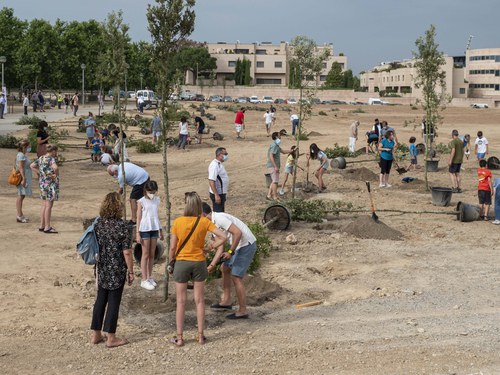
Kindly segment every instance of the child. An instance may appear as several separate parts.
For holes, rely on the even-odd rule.
[[[144,186],[144,196],[137,201],[137,223],[136,242],[142,245],[141,268],[142,278],[141,287],[147,290],[154,290],[157,284],[153,278],[152,273],[155,253],[158,237],[162,241],[164,237],[163,232],[159,218],[158,209],[160,202],[160,198],[156,195],[158,188],[156,181],[148,180]]]
[[[475,151],[477,159],[480,160],[485,159],[485,158],[488,153],[488,140],[483,136],[483,132],[482,131],[478,131],[477,133],[477,137],[475,143]]]
[[[181,148],[185,150],[188,136],[188,124],[186,116],[182,116],[180,120],[179,129],[179,136],[178,140],[177,149],[180,150]]]
[[[327,189],[323,181],[323,175],[328,169],[329,161],[325,153],[313,142],[310,146],[310,152],[309,157],[314,160],[319,160],[320,164],[319,168],[315,171],[314,175],[318,179],[319,191],[320,193]]]
[[[94,133],[94,137],[91,142],[92,148],[92,161],[94,162],[98,162],[100,161],[101,151],[101,145],[103,145],[102,141],[98,132]]]
[[[267,110],[263,117],[264,117],[265,121],[265,124],[267,133],[267,137],[269,137],[271,133],[270,133],[272,122],[273,124],[273,113],[268,110]]]
[[[410,165],[408,169],[409,170],[418,168],[417,167],[417,159],[418,151],[415,144],[416,140],[416,137],[412,136],[409,140],[410,146],[409,145],[410,159]]]
[[[111,153],[112,151],[110,146],[105,146],[104,144],[102,145],[101,146],[101,150],[102,154],[100,158],[101,164],[105,166],[108,166],[109,164],[113,164],[113,159],[111,155]]]
[[[483,158],[479,162],[479,167],[477,171],[479,180],[478,187],[478,196],[480,207],[480,219],[488,220],[489,209],[492,201],[492,197],[494,194],[492,183],[492,175],[490,170],[486,169],[487,162]]]
[[[292,146],[291,151],[288,155],[286,162],[285,171],[285,178],[282,184],[281,188],[279,192],[280,196],[285,194],[284,189],[285,186],[289,175],[293,174],[296,167],[300,168],[302,170],[304,169],[297,165],[296,164],[296,160],[298,156],[296,146]]]

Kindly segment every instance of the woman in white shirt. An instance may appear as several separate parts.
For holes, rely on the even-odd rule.
[[[180,120],[179,129],[179,138],[178,142],[177,147],[178,150],[187,148],[186,147],[186,146],[188,135],[188,124],[187,119],[184,115]]]

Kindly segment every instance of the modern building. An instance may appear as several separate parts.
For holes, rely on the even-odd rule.
[[[446,94],[456,102],[476,102],[480,100],[484,101],[495,107],[500,107],[500,48],[468,50],[465,56],[445,56],[446,63],[443,67],[446,77]],[[422,98],[422,91],[415,84],[416,70],[414,66],[415,59],[383,63],[367,71],[360,74],[360,85],[362,90],[371,93],[377,93],[381,96],[411,98],[411,101]]]
[[[292,55],[292,47],[286,42],[283,41],[278,44],[273,44],[270,42],[238,43],[232,43],[220,42],[206,45],[211,56],[216,58],[217,62],[216,79],[216,85],[223,85],[234,76],[237,59],[241,60],[246,59],[250,61],[250,75],[252,79],[252,85],[264,85],[281,86],[286,87],[289,83],[289,62]],[[311,83],[321,86],[326,79],[326,76],[335,61],[339,63],[344,71],[347,69],[347,57],[342,55],[334,56],[333,44],[325,44],[316,48],[318,52],[324,49],[330,49],[330,56],[324,64],[323,69],[318,77],[314,77]]]

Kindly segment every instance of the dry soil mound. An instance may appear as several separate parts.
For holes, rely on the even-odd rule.
[[[403,240],[403,236],[402,233],[390,227],[379,220],[376,222],[368,215],[364,216],[364,215],[357,218],[343,229],[343,231],[352,235],[359,238],[368,239],[393,240]]]
[[[365,167],[360,167],[362,168],[352,169],[347,169],[343,172],[343,176],[348,178],[351,179],[359,181],[376,181],[378,180],[378,176],[373,172],[367,168]]]

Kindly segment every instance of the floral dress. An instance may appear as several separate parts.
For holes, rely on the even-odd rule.
[[[127,268],[123,251],[131,247],[131,233],[125,222],[121,219],[104,218],[100,218],[95,225],[95,230],[99,246],[99,255],[97,263],[98,285],[102,288],[109,290],[114,290],[119,288],[125,283]]]
[[[54,201],[58,201],[59,189],[59,177],[56,175],[53,167],[56,165],[56,161],[54,157],[50,156],[42,156],[33,163],[38,167],[39,175],[40,198],[43,200]]]

